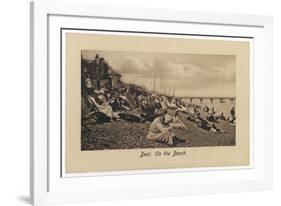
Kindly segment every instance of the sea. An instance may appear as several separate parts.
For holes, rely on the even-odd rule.
[[[212,103],[209,99],[203,99],[202,103],[201,104],[199,99],[193,99],[192,102],[194,104],[204,106],[208,106],[210,108],[214,107],[215,111],[220,114],[223,113],[226,117],[230,115],[230,110],[234,107],[235,109],[235,99],[232,103],[229,99],[225,99],[222,103],[219,99],[214,99]],[[188,99],[184,99],[182,100],[186,103],[190,103],[190,100]]]

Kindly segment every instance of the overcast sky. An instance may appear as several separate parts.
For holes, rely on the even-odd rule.
[[[156,82],[155,84],[156,90],[163,92],[164,91],[172,93],[175,89],[176,96],[235,96],[235,56],[231,55],[213,55],[191,54],[156,53],[132,52],[106,51],[95,51],[83,50],[82,53],[83,58],[90,60],[94,59],[97,53],[106,59],[113,69],[119,72],[122,76],[122,81],[129,83],[133,83],[144,86],[148,89],[152,91],[154,83],[154,76],[156,76]]]

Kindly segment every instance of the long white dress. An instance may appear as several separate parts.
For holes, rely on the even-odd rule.
[[[170,145],[173,145],[173,139],[174,135],[170,130],[170,128],[164,127],[160,119],[164,117],[156,117],[151,124],[147,135],[147,139],[150,139],[160,141]]]

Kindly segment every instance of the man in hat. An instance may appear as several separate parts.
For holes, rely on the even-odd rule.
[[[183,141],[179,139],[178,139],[172,131],[171,132],[172,127],[169,126],[172,121],[173,121],[173,117],[171,115],[167,114],[165,114],[154,119],[150,126],[147,136],[146,135],[147,139],[150,139],[162,142],[167,144],[171,146],[173,146],[174,142],[174,140],[176,140]]]

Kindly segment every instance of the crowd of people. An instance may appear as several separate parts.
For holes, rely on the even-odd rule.
[[[90,81],[86,79],[85,83],[86,87],[82,92],[82,100],[84,105],[88,108],[87,112],[82,112],[84,119],[94,119],[94,123],[103,123],[113,121],[124,121],[144,123],[145,122],[151,122],[146,139],[150,139],[163,142],[169,145],[173,145],[178,142],[187,141],[176,136],[173,132],[173,129],[176,128],[188,130],[187,126],[182,122],[179,114],[183,113],[182,117],[184,117],[188,120],[194,122],[199,128],[210,131],[212,133],[224,133],[226,132],[216,126],[216,122],[220,120],[227,121],[234,126],[236,120],[234,107],[231,109],[229,117],[225,117],[224,113],[220,113],[216,112],[214,107],[210,108],[207,106],[201,107],[201,105],[191,104],[184,102],[179,98],[159,94],[145,91],[133,91],[128,87],[124,86],[117,88],[94,88]],[[206,112],[207,115],[206,119],[201,115],[202,112]]]

